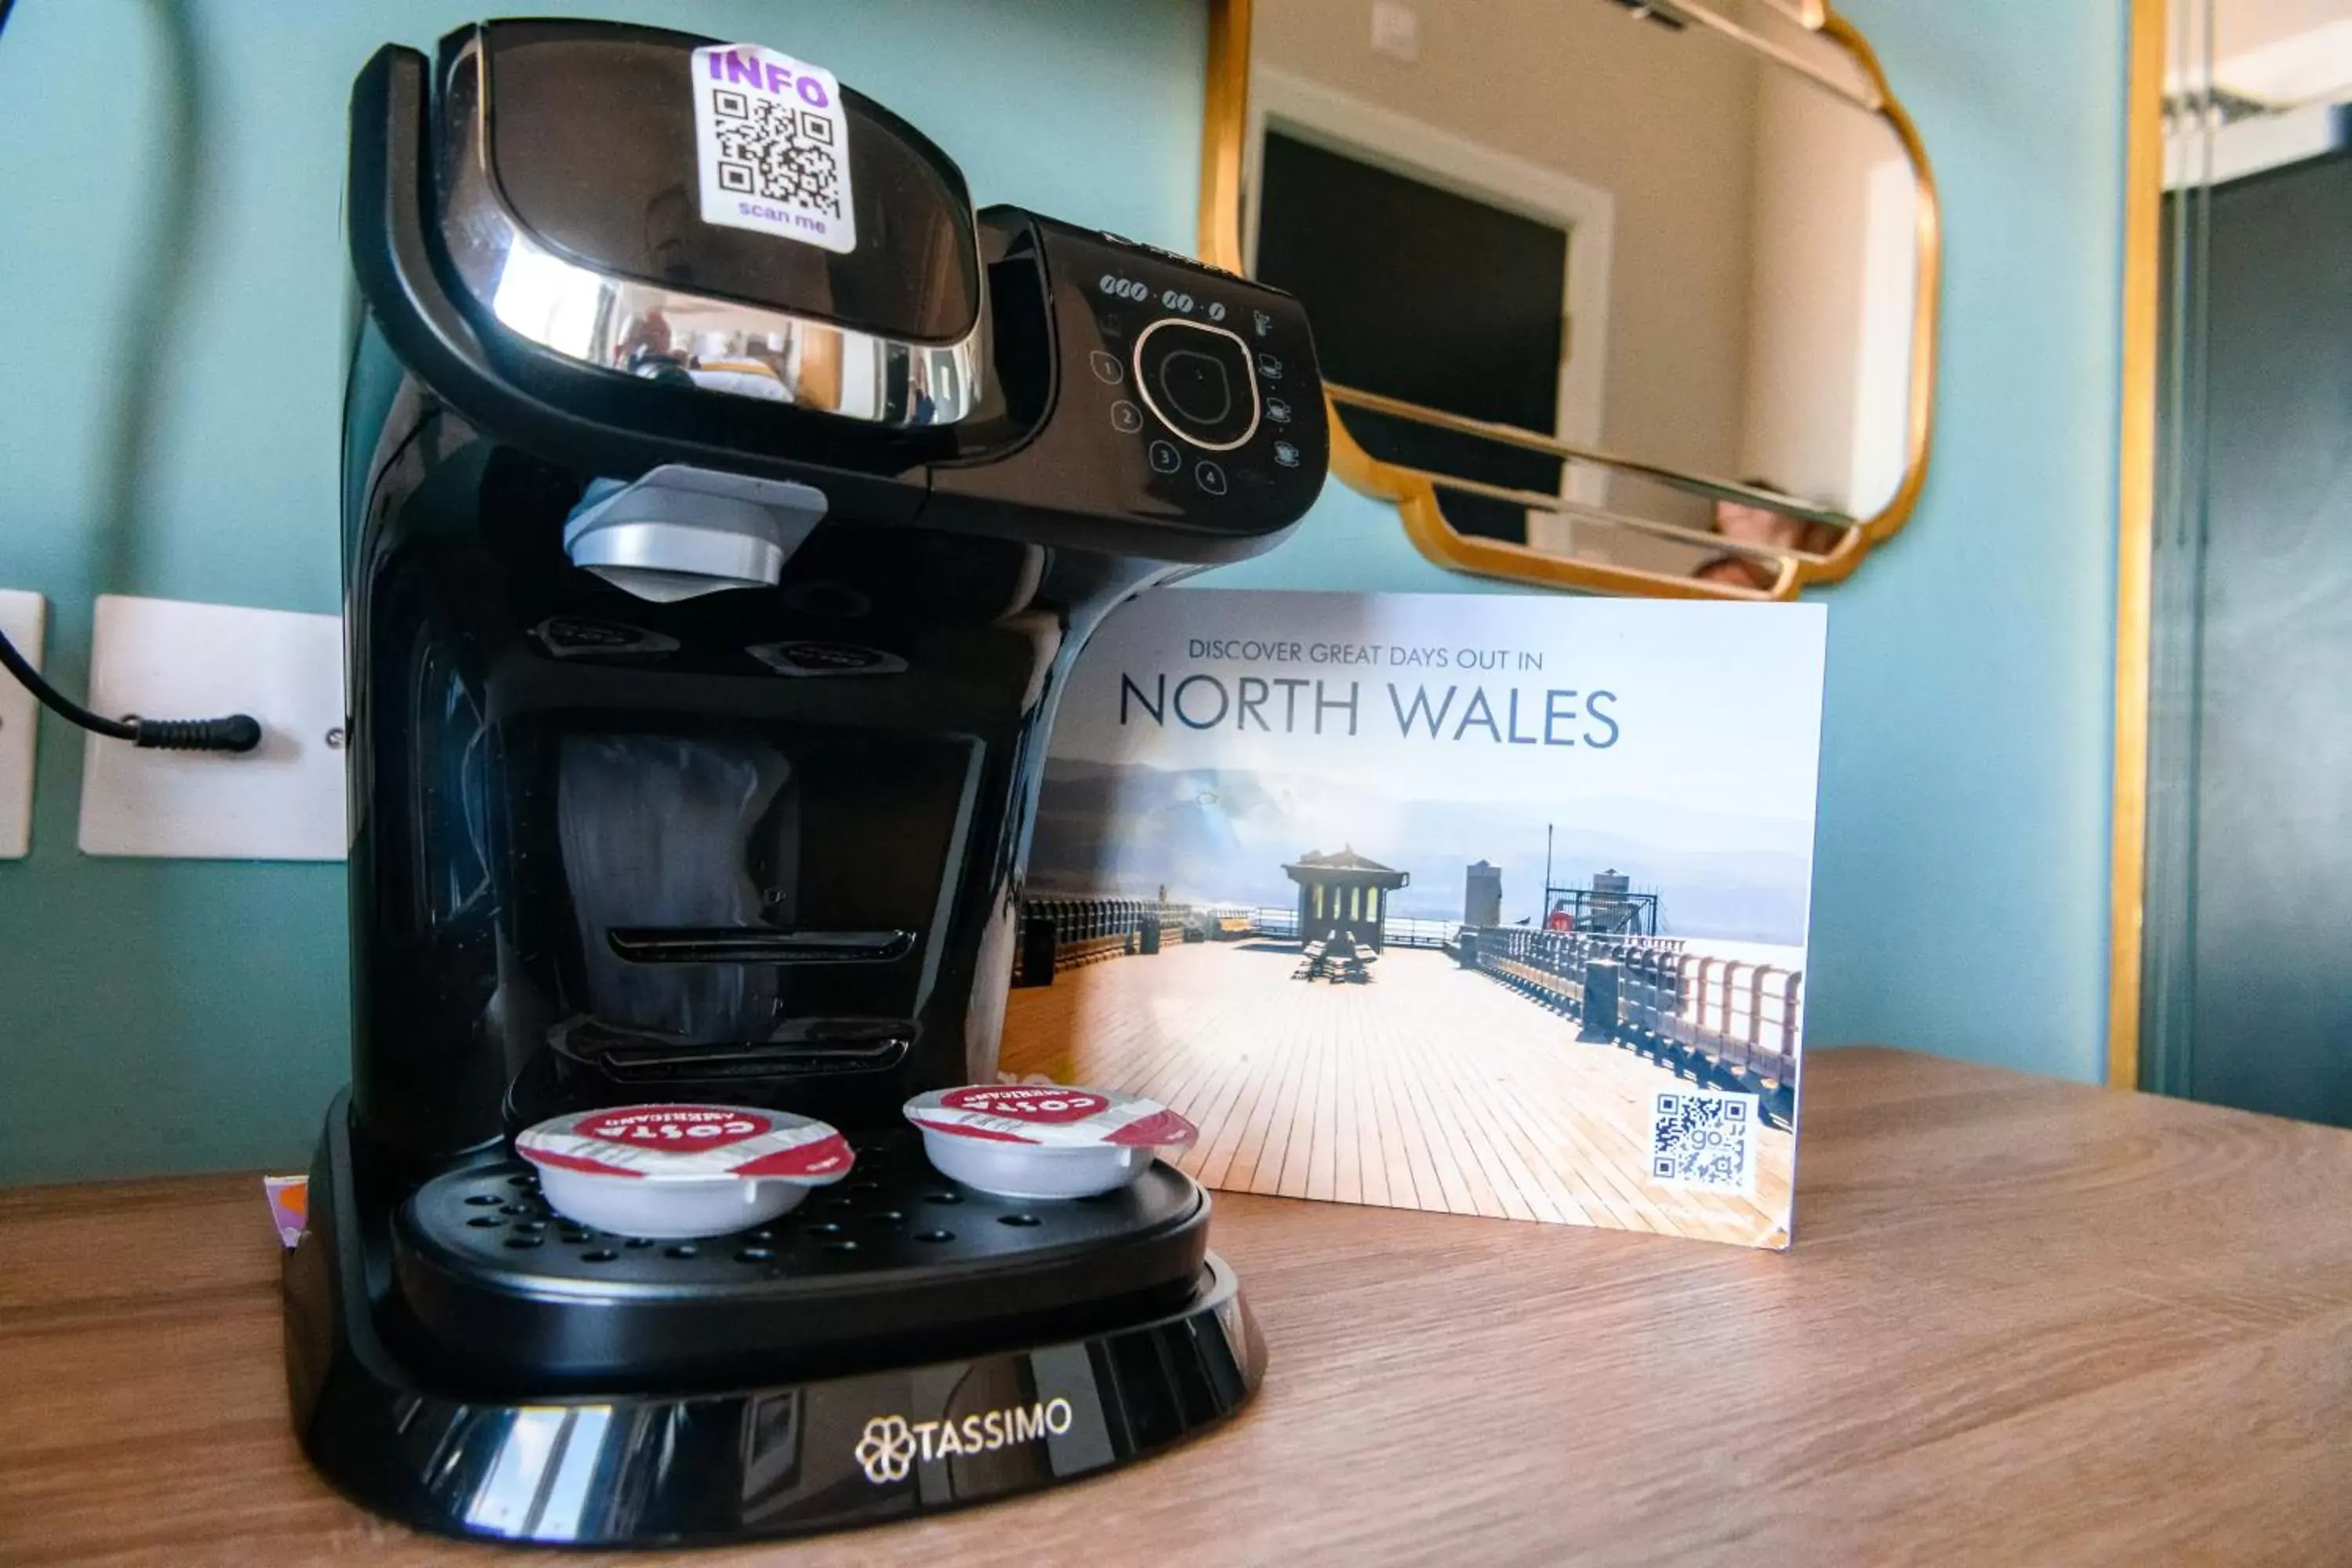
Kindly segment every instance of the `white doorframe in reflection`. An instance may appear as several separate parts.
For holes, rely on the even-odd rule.
[[[1569,234],[1563,310],[1568,325],[1559,375],[1556,435],[1570,443],[1597,447],[1601,437],[1608,341],[1611,258],[1613,247],[1614,200],[1612,193],[1559,172],[1274,68],[1258,64],[1251,69],[1247,131],[1243,150],[1243,245],[1250,271],[1255,272],[1264,145],[1268,126],[1306,142],[1560,227]],[[1601,468],[1563,463],[1563,495],[1574,502],[1599,507],[1607,505],[1609,476]],[[1569,517],[1530,512],[1528,521],[1533,548],[1567,553],[1570,547]]]

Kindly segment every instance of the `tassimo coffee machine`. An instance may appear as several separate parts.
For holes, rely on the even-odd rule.
[[[900,1109],[922,1091],[992,1082],[1027,838],[1055,698],[1087,633],[1119,601],[1184,571],[1269,548],[1311,503],[1327,464],[1323,405],[1306,321],[1288,297],[1165,252],[1005,207],[974,215],[958,168],[917,130],[819,69],[771,50],[618,25],[515,21],[463,29],[425,56],[386,47],[355,85],[348,219],[361,307],[347,397],[345,479],[355,1062],[311,1172],[310,1229],[286,1266],[289,1375],[301,1442],[328,1478],[374,1510],[446,1532],[583,1544],[715,1541],[898,1518],[1080,1477],[1147,1455],[1231,1414],[1257,1384],[1264,1352],[1232,1273],[1206,1249],[1207,1196],[1164,1163],[1113,1192],[1058,1202],[993,1196],[938,1173]],[[824,1120],[855,1149],[855,1168],[774,1221],[687,1243],[592,1226],[553,1208],[513,1149],[519,1131],[602,1108],[709,1100]]]

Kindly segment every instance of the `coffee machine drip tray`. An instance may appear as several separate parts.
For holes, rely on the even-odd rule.
[[[534,1389],[712,1386],[736,1380],[824,1374],[982,1352],[1044,1334],[1074,1335],[1181,1308],[1198,1287],[1205,1255],[1209,1199],[1189,1178],[1161,1163],[1119,1192],[1072,1202],[996,1198],[943,1178],[931,1168],[910,1128],[856,1135],[854,1175],[764,1226],[686,1243],[620,1236],[575,1224],[547,1207],[529,1166],[508,1161],[450,1171],[425,1184],[397,1213],[393,1228],[394,1308],[431,1355],[476,1379]]]

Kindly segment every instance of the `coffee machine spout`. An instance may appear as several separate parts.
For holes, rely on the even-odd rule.
[[[728,589],[773,587],[789,560],[825,515],[828,503],[824,492],[807,484],[669,463],[618,488],[591,489],[564,527],[563,544],[569,561],[640,599],[667,605]]]

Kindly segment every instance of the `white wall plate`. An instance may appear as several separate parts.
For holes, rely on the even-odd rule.
[[[0,671],[0,859],[24,858],[29,852],[38,707],[31,693],[14,679]],[[0,630],[37,670],[42,668],[47,603],[41,595],[19,590],[0,590]]]
[[[340,617],[112,595],[97,599],[89,706],[101,714],[191,720],[248,713],[264,726],[264,741],[251,754],[228,755],[141,750],[126,742],[90,735],[86,745],[79,847],[88,855],[235,859],[334,860],[346,857],[342,634]]]

